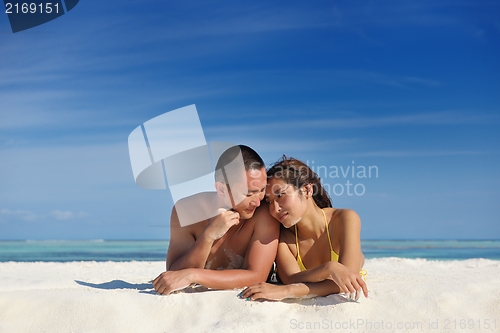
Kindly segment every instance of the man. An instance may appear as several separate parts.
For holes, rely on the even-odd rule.
[[[195,283],[214,289],[230,289],[248,286],[265,281],[276,255],[279,232],[279,223],[269,215],[267,204],[261,205],[267,182],[265,166],[259,155],[252,149],[243,145],[228,148],[220,157],[216,167],[215,180],[216,192],[204,192],[179,200],[172,210],[170,225],[170,240],[166,265],[167,271],[159,275],[153,282],[156,291],[166,295]]]

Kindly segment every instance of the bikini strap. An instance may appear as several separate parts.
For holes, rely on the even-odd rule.
[[[321,209],[323,214],[326,228],[328,238],[329,242],[329,245],[332,252],[334,252],[331,242],[330,234],[329,231],[329,227],[327,221],[326,215],[323,209]]]
[[[361,269],[359,273],[359,274],[364,281],[366,282],[368,271],[364,269]]]
[[[297,254],[297,258],[300,259],[300,253],[299,248],[298,237],[297,226],[295,223],[295,232],[296,240]]]

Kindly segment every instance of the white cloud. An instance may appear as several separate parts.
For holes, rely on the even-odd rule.
[[[317,130],[326,128],[331,129],[364,128],[409,125],[438,125],[479,124],[496,123],[500,120],[500,116],[496,115],[480,114],[474,114],[466,112],[450,111],[441,111],[441,112],[400,115],[393,115],[377,117],[366,117],[338,118],[330,115],[325,119],[318,118],[313,120],[303,120],[299,119],[290,121],[278,121],[276,122],[268,121],[264,123],[245,125],[206,126],[206,133],[223,133],[225,134],[247,132],[248,133],[257,133],[268,132],[272,130],[277,133],[278,129],[289,129]]]
[[[134,180],[129,158],[126,137],[121,144],[109,144],[81,146],[76,145],[5,148],[0,150],[0,183],[2,187],[0,194],[0,202],[6,203],[11,202],[16,205],[33,201],[60,206],[55,202],[59,200],[96,200],[100,198],[104,199],[111,194],[120,197],[122,186],[134,187]],[[111,193],[102,190],[111,188]]]
[[[163,17],[155,19],[151,17],[151,22],[161,20],[162,25],[156,34],[145,34],[141,31],[131,31],[132,39],[139,37],[148,42],[159,42],[159,39],[164,41],[187,40],[202,37],[219,37],[289,30],[318,28],[339,25],[337,18],[338,14],[333,6],[329,6],[328,10],[304,3],[288,3],[284,6],[277,6],[270,2],[258,4],[256,3],[236,4],[232,2],[218,3],[210,2],[206,4],[198,3],[196,12],[180,5],[179,12],[189,10],[190,20],[172,18],[166,22]],[[193,20],[197,24],[192,24]]]
[[[86,217],[88,214],[84,212],[74,213],[70,211],[53,210],[48,214],[52,217],[58,220],[68,220]]]
[[[18,221],[27,222],[31,222],[42,221],[46,220],[46,215],[41,214],[37,214],[33,212],[26,210],[12,210],[4,208],[0,210],[0,222],[20,222]],[[83,212],[76,213],[69,211],[55,210],[51,211],[47,215],[50,217],[60,221],[67,220],[78,219],[86,217],[90,214]]]
[[[30,211],[18,210],[13,210],[5,209],[5,208],[0,210],[0,220],[3,221],[23,221],[30,222],[38,220],[43,219],[43,216],[40,216]]]
[[[58,220],[64,220],[73,219],[75,214],[70,211],[65,211],[55,210],[51,212],[50,211],[49,215],[54,218]]]
[[[493,155],[500,154],[500,151],[477,151],[455,150],[450,150],[448,151],[382,151],[364,152],[349,154],[350,156],[361,157],[423,157],[446,156],[466,156],[489,155]]]

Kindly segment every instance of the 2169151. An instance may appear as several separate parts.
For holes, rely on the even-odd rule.
[[[43,3],[36,3],[5,3],[6,9],[5,13],[8,14],[50,14],[54,13],[58,14],[60,9],[59,7],[59,3],[49,3],[51,2]]]

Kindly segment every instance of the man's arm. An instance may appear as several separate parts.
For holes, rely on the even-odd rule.
[[[221,238],[231,226],[239,223],[239,214],[233,211],[222,209],[219,210],[219,214],[211,219],[196,240],[190,226],[181,227],[175,207],[173,208],[170,225],[171,230],[169,247],[167,255],[167,270],[179,270],[189,268],[204,268],[211,249],[215,240]]]
[[[244,269],[224,270],[213,270],[194,268],[190,268],[175,272],[169,271],[163,273],[154,280],[153,284],[158,292],[164,294],[168,294],[175,290],[181,289],[193,283],[197,283],[210,288],[217,289],[232,289],[252,285],[264,281],[267,277],[276,253],[279,231],[279,223],[271,217],[267,211],[267,207],[262,207],[253,218],[256,218],[254,230],[245,256]]]
[[[279,233],[279,223],[269,215],[267,206],[263,205],[255,214],[255,227],[245,256],[244,269],[215,271],[216,270],[196,270],[193,274],[193,282],[198,283],[204,286],[215,289],[230,289],[239,288],[252,285],[266,280],[276,255]]]
[[[206,237],[200,237],[196,240],[189,226],[181,227],[175,207],[174,205],[171,216],[170,223],[170,240],[166,262],[166,270],[178,270],[188,268],[202,268],[204,267],[210,251],[213,241],[208,240]]]

